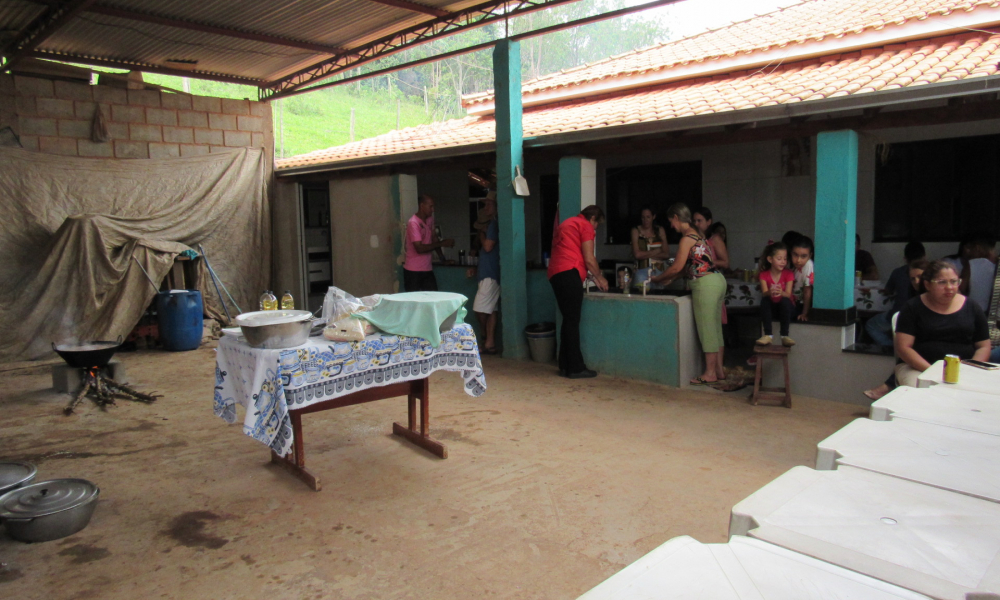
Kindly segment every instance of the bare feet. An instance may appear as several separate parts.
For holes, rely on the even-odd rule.
[[[884,383],[879,386],[875,388],[868,390],[864,391],[865,396],[874,401],[878,400],[889,392],[890,388]]]

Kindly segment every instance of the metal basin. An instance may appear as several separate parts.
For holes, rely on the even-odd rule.
[[[120,335],[116,341],[93,341],[70,344],[66,343],[60,344],[52,344],[52,349],[72,367],[79,368],[105,367],[122,344],[122,338]]]
[[[235,319],[248,343],[251,347],[266,349],[277,349],[290,348],[302,345],[308,340],[314,319],[312,313],[305,311],[279,311],[256,311],[239,315]]]
[[[59,479],[36,483],[12,490],[0,497],[0,518],[10,536],[19,541],[31,543],[49,541],[66,537],[82,530],[88,525],[96,506],[100,491],[97,486],[83,479]]]
[[[37,469],[34,465],[24,462],[2,462],[0,465],[0,495],[12,490],[31,483],[34,479],[37,473]]]

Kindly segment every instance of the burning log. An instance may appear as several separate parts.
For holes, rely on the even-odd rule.
[[[161,396],[154,394],[146,394],[138,391],[124,384],[115,381],[100,374],[100,369],[96,367],[84,369],[84,382],[81,388],[74,397],[63,410],[65,415],[73,414],[75,409],[85,397],[90,397],[95,404],[103,410],[109,405],[115,405],[115,397],[146,403],[151,403]]]

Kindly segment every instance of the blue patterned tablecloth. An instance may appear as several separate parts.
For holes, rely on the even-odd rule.
[[[231,424],[237,420],[237,405],[244,408],[243,430],[245,434],[265,444],[282,457],[291,451],[293,437],[288,411],[303,408],[313,403],[349,394],[363,389],[423,378],[438,370],[459,371],[464,379],[466,394],[477,397],[486,391],[486,383],[474,332],[469,324],[461,324],[442,334],[442,344],[436,349],[426,339],[382,334],[369,335],[363,342],[331,342],[321,337],[310,338],[306,344],[292,349],[268,350],[251,348],[241,337],[226,335],[220,340],[217,355],[214,413]]]

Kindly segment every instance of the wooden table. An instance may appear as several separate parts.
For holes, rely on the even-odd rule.
[[[304,482],[316,492],[322,489],[320,479],[305,468],[304,438],[302,428],[302,415],[311,413],[407,395],[408,403],[408,425],[404,426],[398,423],[393,423],[393,434],[401,437],[443,459],[447,459],[447,449],[445,445],[431,438],[428,434],[429,410],[429,378],[424,378],[372,388],[368,388],[343,396],[314,403],[299,409],[290,409],[289,414],[294,436],[292,452],[284,458],[271,450],[271,462],[280,466]],[[420,402],[419,427],[417,425],[417,412],[416,407],[418,398]]]

